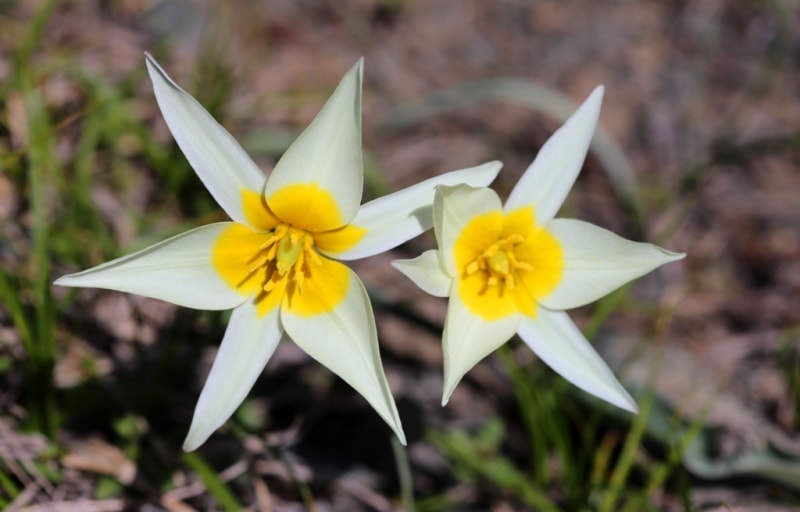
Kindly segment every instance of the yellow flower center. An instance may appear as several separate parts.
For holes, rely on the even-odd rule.
[[[454,244],[454,254],[456,267],[459,273],[459,296],[471,311],[486,320],[493,321],[518,312],[535,318],[537,309],[537,299],[552,291],[560,281],[563,271],[563,252],[556,238],[544,228],[536,225],[533,207],[525,207],[504,215],[502,211],[493,211],[474,217],[464,228]]]
[[[486,286],[504,286],[510,290],[515,288],[515,274],[522,271],[528,271],[532,269],[530,264],[519,261],[513,251],[514,247],[526,240],[520,235],[515,233],[492,244],[472,261],[467,267],[465,271],[468,276],[480,271],[487,272]]]
[[[250,276],[257,276],[261,274],[262,290],[267,293],[271,292],[283,279],[287,279],[291,289],[302,295],[305,276],[311,274],[311,265],[322,266],[322,261],[315,249],[313,236],[304,231],[283,223],[274,228],[253,258],[254,265],[248,270]]]
[[[294,200],[289,202],[285,189],[277,194],[276,208],[271,208],[259,193],[243,191],[243,208],[249,224],[233,223],[216,239],[212,252],[213,264],[224,281],[243,295],[253,297],[260,316],[282,305],[297,315],[310,316],[332,311],[346,296],[350,283],[350,271],[342,264],[319,254],[319,248],[330,254],[350,248],[364,235],[365,229],[350,225],[342,226],[338,210],[330,194],[311,185],[292,185],[291,192]],[[312,231],[331,224],[341,226],[329,231]],[[320,218],[326,208],[329,219]]]

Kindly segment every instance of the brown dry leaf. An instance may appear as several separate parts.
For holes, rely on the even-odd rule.
[[[196,512],[196,509],[184,503],[179,499],[168,494],[162,496],[160,501],[162,506],[170,512]]]
[[[129,484],[134,480],[137,470],[136,464],[125,456],[121,450],[107,443],[100,438],[91,438],[67,442],[67,452],[61,459],[62,464],[66,467],[82,470],[94,473],[114,476],[120,483]]]
[[[28,119],[22,94],[13,90],[7,96],[6,100],[7,120],[7,124],[10,134],[10,140],[14,149],[22,149],[28,144]]]
[[[180,472],[176,472],[173,477],[173,482],[176,487],[162,495],[160,499],[160,504],[170,512],[193,512],[197,510],[183,502],[183,500],[197,496],[203,493],[206,489],[204,485],[201,481],[194,481],[187,484],[186,474]]]
[[[18,207],[18,196],[13,183],[4,175],[0,174],[0,221],[10,220],[16,212]]]
[[[255,494],[257,511],[262,512],[273,512],[271,494],[267,485],[261,478],[255,478],[253,482]]]
[[[374,482],[374,477],[366,472],[356,470],[348,472],[334,483],[336,490],[345,494],[355,501],[345,500],[353,505],[350,506],[364,505],[370,509],[375,510],[386,511],[393,510],[391,502],[385,497],[372,490],[376,487],[376,482]]]
[[[800,439],[783,431],[767,417],[758,402],[771,398],[776,401],[789,393],[779,381],[779,390],[769,389],[776,384],[774,379],[765,380],[765,376],[773,377],[774,369],[768,361],[759,361],[753,354],[776,352],[777,338],[753,340],[752,336],[730,337],[722,344],[709,344],[708,352],[697,354],[689,351],[676,344],[667,344],[658,356],[654,355],[656,348],[650,347],[640,351],[635,359],[625,368],[624,379],[626,383],[633,383],[644,389],[652,377],[652,362],[654,357],[660,357],[658,376],[654,382],[656,393],[688,422],[704,414],[704,426],[723,428],[727,455],[736,455],[749,448],[763,448],[768,445],[790,457],[800,457]],[[612,363],[621,361],[620,355],[633,353],[636,340],[618,337],[605,353]]]
[[[7,420],[0,418],[0,460],[8,473],[12,475],[27,487],[44,490],[48,492],[52,492],[52,486],[46,478],[42,476],[36,466],[35,461],[44,454],[47,448],[47,442],[45,436],[38,434],[24,434],[18,431],[15,425]]]
[[[294,460],[290,461],[268,460],[257,460],[254,465],[254,470],[256,474],[276,478],[286,482],[296,481],[306,483],[311,482],[314,477],[314,472],[309,466],[301,462]],[[287,466],[291,463],[291,467]]]
[[[54,370],[54,376],[55,386],[60,389],[73,387],[93,377],[107,375],[114,370],[114,361],[95,349],[84,341],[77,339],[71,339],[66,344],[66,352],[58,358]]]
[[[82,499],[74,501],[63,501],[44,503],[24,508],[24,512],[52,512],[56,511],[61,512],[115,512],[125,510],[125,502],[121,499],[95,500]]]

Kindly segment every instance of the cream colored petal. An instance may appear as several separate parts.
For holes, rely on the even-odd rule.
[[[267,182],[265,195],[268,199],[284,187],[296,184],[308,184],[315,185],[331,194],[338,206],[342,222],[339,226],[329,226],[325,229],[333,229],[349,223],[355,216],[359,208],[362,194],[363,176],[361,137],[361,98],[363,58],[343,77],[336,89],[312,122],[287,150],[276,165]]]
[[[193,451],[205,442],[214,431],[227,421],[245,398],[260,375],[280,340],[282,333],[279,323],[279,308],[275,308],[261,317],[258,316],[253,302],[249,300],[233,311],[218,352],[197,403],[190,428],[183,446],[184,451]]]
[[[225,283],[212,264],[211,250],[219,235],[234,223],[224,222],[200,227],[176,236],[127,256],[116,259],[78,273],[67,275],[56,280],[54,284],[67,287],[100,288],[137,294],[162,300],[186,307],[208,310],[220,310],[233,308],[245,301],[245,297]]]
[[[474,167],[450,172],[424,181],[400,191],[387,195],[364,204],[359,210],[351,224],[367,229],[367,233],[355,246],[348,250],[331,256],[341,260],[351,260],[367,257],[387,251],[419,235],[433,226],[432,208],[436,187],[441,185],[450,186],[464,184],[477,187],[489,185],[495,178],[503,164],[498,161],[493,161]]]
[[[668,262],[682,259],[685,255],[668,251],[652,244],[629,241],[605,229],[586,222],[570,219],[551,219],[544,227],[557,239],[564,252],[564,267],[562,279],[553,292],[539,299],[542,304],[551,309],[569,309],[590,303],[606,295],[626,283],[643,275]]]
[[[506,213],[525,206],[534,205],[537,222],[541,223],[554,217],[573,185],[581,169],[598,120],[604,89],[599,85],[590,95],[572,116],[550,138],[543,146],[532,163],[522,176],[510,195],[505,205]]]
[[[434,226],[436,237],[444,267],[450,275],[457,275],[453,249],[456,241],[461,235],[464,228],[476,216],[493,211],[502,211],[502,204],[498,196],[493,190],[483,187],[478,188],[465,185],[451,187],[442,186],[437,188],[433,206]]]
[[[281,320],[288,335],[308,354],[339,376],[359,392],[392,429],[403,444],[406,442],[399,416],[383,370],[379,351],[375,322],[367,293],[357,276],[350,270],[350,283],[347,296],[331,312],[308,316],[295,315],[287,308],[282,309]]]
[[[454,278],[448,274],[440,259],[438,250],[430,250],[425,252],[416,258],[403,260],[394,260],[390,263],[398,270],[411,280],[426,293],[439,297],[445,297],[449,296],[451,286]]]
[[[146,54],[147,66],[153,85],[157,102],[164,118],[176,142],[201,180],[217,202],[234,221],[247,224],[242,203],[242,190],[252,190],[260,193],[267,178],[238,143],[196,100],[177,85],[150,55]]]
[[[495,321],[487,321],[477,316],[469,310],[458,295],[457,283],[455,283],[451,292],[443,335],[444,379],[442,405],[446,405],[457,385],[466,373],[485,357],[509,340],[517,330],[522,316],[516,313]]]
[[[536,318],[523,317],[518,333],[520,337],[547,365],[579,388],[620,408],[636,413],[638,410],[635,402],[618,381],[611,371],[566,313],[539,308]]]

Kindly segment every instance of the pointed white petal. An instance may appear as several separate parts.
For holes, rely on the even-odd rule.
[[[405,189],[368,202],[360,208],[352,224],[366,229],[367,233],[355,246],[344,252],[331,255],[340,260],[351,260],[367,257],[387,251],[419,235],[433,226],[432,208],[436,187],[441,185],[450,186],[464,184],[476,187],[485,186],[491,183],[497,175],[503,163],[497,161],[493,161],[475,167],[454,171],[429,179]]]
[[[268,179],[265,191],[267,199],[285,186],[296,184],[313,184],[331,193],[337,204],[343,221],[342,225],[349,223],[355,216],[361,201],[363,178],[361,135],[361,98],[363,59],[360,59],[343,78],[334,92],[311,123],[292,144],[277,163]]]
[[[564,311],[552,311],[540,307],[536,318],[523,317],[519,329],[519,337],[551,368],[563,377],[583,390],[616,406],[627,411],[638,412],[636,404],[614,375],[600,356],[589,343],[578,328]]]
[[[201,180],[217,202],[233,220],[246,224],[246,218],[242,210],[241,190],[262,191],[266,177],[238,143],[196,100],[177,85],[150,55],[146,54],[147,66],[153,85],[158,105],[167,124],[178,145]]]
[[[242,303],[246,298],[225,283],[214,268],[211,257],[211,249],[219,235],[233,223],[224,222],[199,227],[171,238],[127,256],[113,260],[81,272],[64,276],[56,280],[54,284],[62,286],[87,288],[92,287],[126,292],[167,301],[185,307],[208,310],[230,309]]]
[[[481,360],[509,340],[517,330],[520,323],[521,315],[514,314],[496,321],[487,321],[470,312],[459,296],[455,283],[450,297],[443,335],[444,379],[442,405],[446,405],[455,388],[465,374]]]
[[[449,296],[451,286],[454,278],[448,274],[440,259],[438,250],[430,250],[413,259],[393,260],[390,264],[410,279],[425,292],[438,297],[445,297]]]
[[[242,402],[252,387],[276,348],[282,334],[279,324],[279,308],[275,308],[260,318],[257,314],[253,301],[249,300],[233,311],[218,352],[197,403],[190,428],[183,446],[184,451],[193,451],[206,441],[210,435],[230,417]]]
[[[592,302],[606,295],[626,283],[645,274],[666,263],[681,259],[686,255],[671,252],[651,244],[630,241],[598,226],[582,221],[570,219],[551,219],[544,227],[557,238],[564,252],[564,269],[561,281],[552,293],[539,299],[542,304],[551,309],[569,309]]]
[[[298,316],[283,308],[281,316],[282,323],[287,333],[305,352],[338,375],[360,393],[392,429],[404,445],[406,441],[396,407],[384,373],[379,352],[375,322],[367,293],[357,276],[348,269],[350,276],[348,295],[332,312],[309,316]]]
[[[506,212],[533,204],[537,220],[540,224],[552,218],[557,212],[575,181],[581,169],[598,120],[604,90],[602,86],[598,86],[571,117],[550,138],[543,146],[532,163],[524,173],[507,200],[505,207]]]
[[[477,188],[464,185],[459,185],[454,187],[438,186],[434,202],[433,211],[435,233],[443,264],[450,275],[458,275],[455,266],[453,248],[456,241],[461,235],[465,226],[476,216],[495,211],[502,212],[502,204],[498,196],[493,190],[483,187]],[[498,236],[502,227],[502,220],[498,226]]]
[[[605,363],[565,312],[548,310],[540,307],[536,319],[523,317],[518,334],[521,338],[547,365],[579,388],[620,408],[636,413],[638,410],[635,402],[618,381]]]

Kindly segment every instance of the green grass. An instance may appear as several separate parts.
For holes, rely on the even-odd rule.
[[[680,462],[687,445],[693,442],[702,427],[702,417],[689,425],[657,399],[651,387],[638,393],[639,414],[634,416],[616,411],[570,386],[539,362],[522,366],[516,362],[512,350],[505,346],[499,353],[513,385],[518,413],[521,417],[530,450],[526,457],[518,452],[510,453],[505,445],[506,437],[504,419],[499,416],[488,418],[480,430],[471,435],[459,430],[429,431],[429,439],[447,455],[454,465],[454,477],[461,482],[477,483],[502,492],[510,500],[538,510],[611,511],[659,510],[657,498],[666,490],[691,511],[689,489],[680,484],[688,477]],[[422,510],[447,510],[452,504],[440,496],[427,499]],[[607,314],[602,304],[595,309],[595,317]],[[659,375],[656,359],[651,375]],[[604,300],[618,302],[615,295]]]

